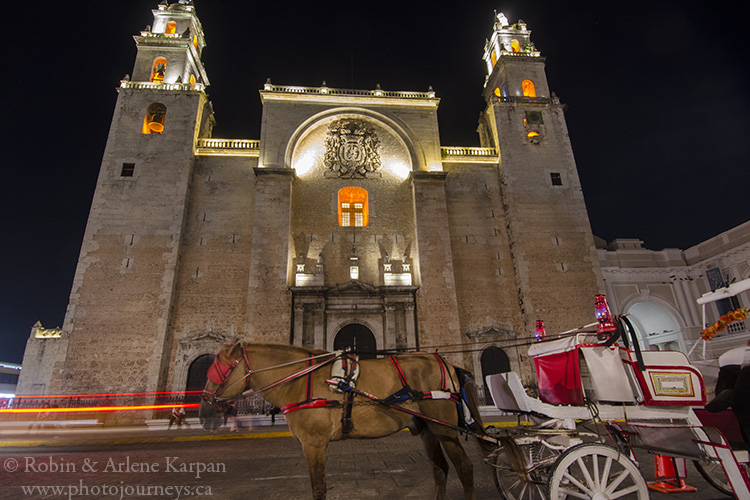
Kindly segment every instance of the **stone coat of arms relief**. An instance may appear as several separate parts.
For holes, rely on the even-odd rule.
[[[325,177],[356,178],[363,178],[374,175],[382,165],[379,152],[380,142],[372,126],[363,120],[350,118],[344,118],[332,122],[329,126],[325,142],[326,148],[324,163],[327,169]]]

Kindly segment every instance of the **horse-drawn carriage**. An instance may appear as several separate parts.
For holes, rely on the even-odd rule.
[[[633,328],[626,318],[612,319],[607,308],[598,323],[570,332],[558,339],[533,344],[528,350],[536,368],[538,397],[530,397],[516,372],[488,376],[486,382],[498,410],[525,416],[519,425],[484,431],[475,398],[463,371],[453,367],[436,354],[418,353],[399,355],[388,353],[381,358],[358,362],[351,353],[315,351],[289,346],[257,346],[239,343],[223,348],[210,371],[200,415],[208,428],[212,417],[226,402],[244,392],[262,392],[272,404],[282,408],[293,435],[299,439],[308,462],[314,498],[325,498],[325,451],[330,440],[382,437],[406,428],[421,436],[433,468],[436,498],[444,498],[448,466],[443,451],[450,457],[462,482],[466,498],[474,498],[472,466],[460,443],[459,432],[475,435],[486,450],[500,494],[508,500],[582,498],[587,499],[648,498],[648,487],[638,467],[634,450],[647,450],[665,462],[690,459],[712,485],[740,499],[750,500],[747,450],[735,451],[722,432],[702,423],[693,408],[705,405],[706,392],[702,376],[683,353],[671,351],[640,351]],[[337,376],[321,368],[336,364]]]

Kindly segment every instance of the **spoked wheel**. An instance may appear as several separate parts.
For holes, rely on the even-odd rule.
[[[627,457],[615,449],[598,443],[585,443],[571,448],[561,455],[552,468],[549,481],[549,500],[563,500],[570,498],[605,500],[622,498],[629,499],[647,500],[649,496],[646,483],[636,465]]]
[[[733,496],[735,495],[732,489],[728,478],[720,462],[704,462],[695,460],[693,463],[698,471],[708,483],[721,492],[729,496]],[[745,470],[743,471],[750,476],[750,467],[746,464],[740,463],[740,468]]]
[[[728,479],[720,462],[709,462],[705,463],[697,460],[693,462],[698,471],[709,484],[726,495],[733,496],[733,492]]]
[[[560,455],[541,443],[537,442],[518,446],[520,454],[523,459],[523,465],[527,473],[522,475],[518,473],[511,462],[510,454],[506,451],[497,455],[495,463],[495,473],[494,477],[496,486],[502,497],[507,500],[548,500],[548,494],[547,479],[550,468],[554,462],[551,458]]]

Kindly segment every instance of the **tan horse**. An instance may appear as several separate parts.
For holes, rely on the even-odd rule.
[[[328,442],[349,438],[375,438],[388,436],[408,427],[422,438],[428,459],[432,462],[435,484],[434,499],[445,499],[446,482],[449,466],[442,449],[447,454],[457,471],[466,499],[474,499],[473,464],[460,444],[459,433],[455,428],[461,421],[456,403],[445,399],[410,399],[397,405],[429,418],[421,418],[372,401],[360,394],[355,396],[351,408],[351,428],[347,436],[343,430],[342,419],[345,413],[344,396],[329,390],[330,364],[301,377],[285,382],[263,392],[265,399],[279,408],[306,400],[309,396],[332,401],[336,406],[298,409],[284,415],[290,431],[300,442],[307,460],[314,499],[325,499],[326,493],[325,460]],[[311,350],[289,345],[258,345],[247,343],[226,343],[219,353],[209,375],[199,413],[203,426],[208,429],[217,428],[222,420],[221,414],[229,400],[238,397],[247,387],[260,390],[304,369],[308,363],[295,363],[313,356],[326,355],[325,351]],[[438,391],[444,383],[452,393],[460,392],[459,377],[455,368],[443,362],[446,378],[442,378],[440,361],[435,355],[419,353],[397,356],[398,363],[411,389],[415,391]],[[387,358],[361,360],[356,389],[378,398],[386,398],[402,389],[403,385],[391,360]],[[465,392],[470,395],[469,404],[479,432],[484,432],[479,415],[474,387],[466,385]],[[437,424],[429,419],[443,421],[451,426]],[[323,363],[331,358],[317,358],[316,363]],[[215,382],[216,378],[217,368],[223,379]]]

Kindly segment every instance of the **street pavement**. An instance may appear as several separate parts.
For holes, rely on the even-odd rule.
[[[210,433],[199,429],[149,430],[139,428],[64,431],[59,430],[0,433],[0,499],[8,499],[159,498],[284,499],[305,499],[311,497],[306,463],[298,443],[283,424],[236,433]],[[330,443],[327,461],[328,499],[430,499],[433,493],[432,471],[422,449],[421,440],[406,431],[376,440],[351,440]],[[472,437],[463,444],[474,462],[477,499],[501,499],[494,483],[491,468],[483,463],[481,448]],[[711,500],[728,498],[708,485],[689,463],[687,483],[698,488],[698,492],[665,494],[651,491],[651,498],[657,500]],[[462,488],[451,466],[447,491],[449,499],[463,499]],[[646,455],[638,457],[646,480],[653,477],[653,457]]]

